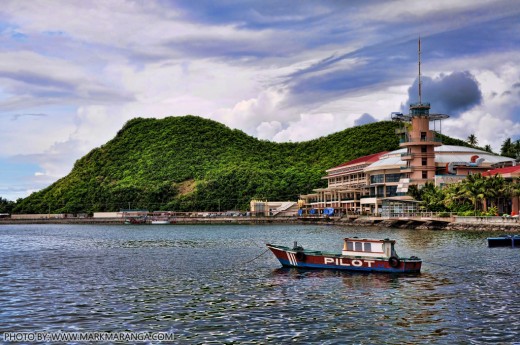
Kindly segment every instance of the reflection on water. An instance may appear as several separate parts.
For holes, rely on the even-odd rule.
[[[520,342],[519,276],[516,268],[520,258],[520,249],[487,248],[485,238],[490,234],[437,231],[319,226],[179,226],[152,227],[142,226],[57,226],[0,226],[0,331],[125,331],[163,331],[175,333],[177,343],[254,343],[381,344],[447,344],[490,343],[507,344]],[[423,259],[423,272],[415,275],[400,275],[320,270],[283,269],[271,253],[264,253],[266,242],[289,245],[295,240],[309,249],[340,250],[342,237],[353,236],[397,239],[397,249],[401,256],[416,255]]]

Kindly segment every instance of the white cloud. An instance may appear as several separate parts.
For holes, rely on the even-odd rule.
[[[265,139],[269,140],[273,138],[276,134],[282,130],[283,128],[282,124],[278,121],[272,121],[268,122],[263,122],[259,124],[256,130],[259,139]]]
[[[443,126],[443,133],[460,139],[465,140],[471,133],[477,137],[479,146],[490,145],[495,153],[500,153],[500,148],[503,142],[508,138],[513,138],[520,133],[520,115],[514,111],[520,108],[520,99],[512,86],[520,80],[520,69],[516,65],[510,64],[498,65],[494,70],[488,69],[471,71],[479,82],[483,97],[482,104],[466,112],[458,119],[448,119]]]

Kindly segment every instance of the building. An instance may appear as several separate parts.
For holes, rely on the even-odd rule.
[[[365,169],[377,160],[387,152],[383,152],[358,158],[327,170],[327,175],[322,178],[328,181],[328,188],[315,189],[313,194],[302,195],[300,203],[304,205],[302,209],[302,213],[309,214],[322,213],[327,208],[333,208],[345,214],[356,214],[360,213],[361,198],[364,194],[363,188],[367,187],[368,180]]]
[[[520,166],[510,166],[489,170],[483,173],[482,172],[482,176],[488,177],[498,175],[502,176],[506,181],[511,182],[520,182]],[[511,209],[511,215],[519,215],[520,211],[520,195],[512,195],[511,200],[505,200],[505,202],[510,203],[503,208]]]
[[[440,135],[441,121],[450,116],[443,114],[430,114],[430,103],[422,103],[420,48],[419,40],[419,102],[410,104],[409,114],[395,112],[391,114],[391,119],[402,124],[396,132],[400,137],[400,149],[392,152],[383,152],[359,158],[328,170],[324,178],[328,180],[327,188],[316,189],[313,193],[300,196],[303,205],[302,213],[312,214],[323,213],[326,208],[330,214],[330,208],[334,208],[337,214],[361,213],[380,214],[383,201],[397,209],[417,210],[418,204],[407,194],[409,186],[413,185],[420,188],[428,182],[441,186],[459,181],[471,173],[482,173],[495,168],[516,165],[512,158],[498,156],[485,151],[467,147],[448,145],[442,145]]]
[[[512,158],[499,156],[488,152],[468,147],[449,145],[435,146],[432,154],[433,162],[430,169],[434,173],[430,178],[422,179],[422,172],[417,180],[412,177],[404,167],[411,160],[407,159],[409,152],[407,147],[389,152],[383,152],[359,158],[327,170],[327,174],[324,178],[328,180],[328,187],[317,189],[313,193],[301,196],[303,213],[310,214],[314,208],[314,213],[322,213],[325,208],[334,208],[337,214],[358,214],[363,213],[380,214],[384,200],[402,200],[403,206],[409,209],[417,209],[417,204],[408,202],[413,198],[406,195],[409,185],[421,183],[431,182],[440,187],[462,180],[467,174],[480,172],[485,173],[513,171],[520,175],[520,167],[513,167],[514,162]],[[494,169],[498,166],[509,166],[508,168]],[[418,167],[423,167],[421,159]],[[411,164],[412,170],[415,165]]]
[[[256,200],[251,200],[250,205],[250,211],[252,216],[271,216],[276,217],[289,216],[293,217],[297,215],[299,208],[300,210],[301,205],[293,201],[278,201]]]

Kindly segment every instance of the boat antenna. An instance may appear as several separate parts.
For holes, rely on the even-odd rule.
[[[422,90],[421,71],[421,42],[420,37],[419,35],[418,46],[418,84],[419,100],[419,104],[422,104]]]

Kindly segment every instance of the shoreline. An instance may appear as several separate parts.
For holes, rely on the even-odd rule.
[[[350,218],[302,218],[290,217],[284,218],[262,217],[229,217],[223,218],[189,217],[179,217],[172,220],[171,224],[162,224],[166,225],[254,225],[269,225],[282,224],[309,225],[362,226],[425,230],[470,231],[520,232],[520,222],[501,223],[461,222],[430,220],[390,219],[383,219],[375,217],[359,218],[354,219]],[[48,224],[109,225],[125,225],[125,218],[50,218],[28,219],[20,219],[0,218],[0,225],[25,224]],[[139,224],[152,226],[156,224]]]

